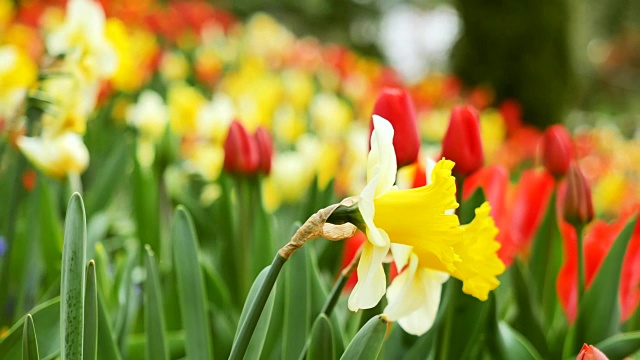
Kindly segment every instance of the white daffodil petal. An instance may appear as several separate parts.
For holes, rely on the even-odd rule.
[[[408,333],[419,336],[428,331],[432,326],[435,320],[440,301],[441,296],[443,273],[425,269],[420,269],[416,276],[422,283],[423,288],[425,292],[426,298],[419,308],[411,313],[399,319],[398,322],[403,329]]]
[[[399,272],[403,272],[402,271],[409,261],[410,257],[413,247],[408,245],[392,243],[390,247],[396,267]]]
[[[415,254],[411,254],[411,258],[407,269],[397,276],[389,287],[387,293],[387,297],[389,304],[384,308],[384,313],[389,320],[393,321],[406,316],[417,310],[426,300],[426,294],[423,283],[420,278],[416,278],[416,272],[418,268],[418,259]]]
[[[372,153],[375,147],[377,155],[376,159],[379,166],[378,172],[380,179],[376,191],[376,197],[388,192],[393,186],[396,180],[397,166],[395,152],[393,145],[394,130],[391,124],[386,119],[373,114],[374,130],[371,137]]]
[[[370,242],[366,242],[363,247],[363,252],[357,269],[358,281],[349,298],[348,306],[351,311],[355,311],[374,307],[384,295],[386,288],[386,279],[383,267],[382,262],[388,252],[389,246],[382,247],[374,246]]]

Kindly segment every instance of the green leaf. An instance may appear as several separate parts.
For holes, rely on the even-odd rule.
[[[137,236],[143,244],[149,244],[154,252],[157,253],[159,258],[163,258],[159,252],[163,249],[160,243],[160,218],[158,202],[159,194],[157,181],[151,169],[142,167],[136,159],[134,161],[132,200],[133,213],[136,221],[137,229]]]
[[[351,360],[361,359],[363,360],[376,359],[382,347],[384,341],[384,337],[387,329],[387,321],[379,315],[372,318],[361,328],[347,347],[340,359]]]
[[[212,349],[209,323],[207,313],[203,278],[198,259],[198,246],[195,232],[191,218],[183,207],[179,206],[175,213],[172,234],[175,270],[176,270],[179,300],[185,332],[185,346],[188,357],[195,360],[207,360],[212,359]]]
[[[634,331],[625,333],[617,334],[604,340],[596,345],[595,346],[604,353],[610,360],[622,359],[630,356],[640,350],[640,331]]]
[[[81,197],[78,193],[74,193],[69,202],[66,217],[63,249],[61,291],[61,305],[60,309],[61,329],[60,333],[61,341],[61,360],[76,360],[81,358],[83,349],[84,307],[85,258],[86,236],[86,220],[83,202]]]
[[[162,309],[162,294],[155,260],[153,252],[150,246],[146,244],[145,249],[145,264],[147,276],[144,290],[145,316],[145,327],[147,340],[146,343],[146,358],[156,360],[168,359],[168,352],[165,337],[165,328],[164,315]]]
[[[97,355],[98,327],[98,309],[97,298],[96,273],[95,262],[90,260],[86,270],[86,276],[85,281],[86,285],[85,290],[84,325],[83,358],[86,360],[95,360]]]
[[[59,354],[60,348],[60,298],[56,297],[37,306],[30,311],[35,329],[36,336],[39,340],[38,345],[39,352],[42,359],[50,359]],[[22,340],[24,323],[26,317],[25,316],[10,328],[4,338],[0,339],[0,360],[11,360],[20,359],[22,351]]]
[[[132,274],[139,257],[139,245],[137,241],[130,239],[125,243],[126,255],[126,259],[119,273],[115,286],[117,290],[117,298],[119,303],[115,326],[115,333],[117,337],[117,343],[121,352],[125,352],[127,339],[131,324],[133,320],[133,312],[131,306],[137,304],[131,300],[133,284]]]
[[[577,330],[574,345],[578,346],[583,343],[595,344],[612,335],[617,331],[619,318],[618,289],[622,265],[628,244],[633,232],[638,217],[634,217],[627,224],[617,238],[595,276],[591,285],[585,293],[580,305],[575,325]]]
[[[487,300],[486,333],[487,346],[483,349],[489,352],[490,358],[501,360],[519,359],[526,360],[542,360],[542,358],[533,346],[519,333],[511,328],[503,321],[498,321],[496,311],[496,299],[494,293],[490,293],[489,299]]]
[[[331,323],[328,317],[321,313],[316,319],[312,327],[309,341],[308,350],[306,354],[306,360],[331,360],[336,358],[336,348]],[[302,354],[301,359],[303,359],[305,354]]]
[[[520,262],[516,261],[511,267],[512,282],[517,306],[518,310],[515,318],[513,322],[513,328],[518,331],[533,344],[538,351],[543,354],[548,354],[548,348],[544,332],[540,322],[540,314],[536,311],[540,309],[534,305],[534,300],[533,295],[530,290],[532,289],[530,282],[528,281],[529,277],[524,276],[522,266]]]
[[[556,290],[556,280],[562,261],[562,239],[558,225],[558,221],[556,211],[556,191],[554,190],[550,198],[545,215],[533,239],[531,255],[530,259],[528,263],[532,280],[533,292],[542,311],[541,316],[542,324],[545,328],[549,329],[556,318],[560,309],[559,303]]]
[[[271,292],[261,314],[248,346],[244,359],[259,359],[264,345],[272,314],[275,295],[276,297],[276,288],[274,287]],[[268,266],[259,273],[250,290],[238,323],[241,324],[245,322],[250,306],[254,302],[259,290],[263,284],[270,268],[270,266]],[[236,332],[236,339],[238,335]]]
[[[109,321],[110,317],[106,309],[102,298],[100,294],[98,294],[98,338],[97,346],[100,350],[97,357],[98,360],[117,360],[122,359],[115,340],[115,336]]]
[[[499,329],[499,332],[503,348],[503,359],[534,360],[540,360],[544,359],[540,355],[527,339],[504,322],[500,321],[498,325]]]
[[[87,196],[87,207],[89,210],[89,216],[104,208],[117,190],[123,179],[129,178],[125,175],[128,168],[127,164],[130,160],[129,149],[131,146],[128,141],[116,147],[109,152],[109,156],[99,169],[99,175],[95,177],[95,181],[91,183],[86,192]]]
[[[27,313],[23,329],[23,345],[22,360],[39,360],[39,357],[37,341],[33,319],[31,315]]]
[[[283,357],[287,359],[295,359],[299,356],[303,349],[305,344],[310,326],[311,310],[311,284],[308,272],[306,252],[310,250],[303,246],[291,256],[288,267],[285,271],[284,277],[285,283],[285,295],[283,337]]]
[[[440,360],[453,359],[460,359],[470,357],[469,353],[486,325],[486,316],[488,309],[487,301],[484,302],[462,292],[462,281],[451,277],[445,285],[446,297],[447,301],[443,301],[443,305],[446,306],[441,325],[439,326],[435,358]]]

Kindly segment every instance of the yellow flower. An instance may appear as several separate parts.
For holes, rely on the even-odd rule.
[[[201,107],[206,101],[203,95],[195,88],[183,83],[179,83],[170,87],[168,94],[168,100],[170,124],[172,130],[177,134],[181,135],[195,131],[198,113]]]
[[[384,311],[389,320],[398,322],[409,333],[419,335],[427,331],[433,323],[439,304],[442,283],[451,275],[463,281],[463,291],[483,300],[487,298],[488,292],[499,285],[496,276],[504,271],[504,265],[496,255],[499,245],[495,240],[497,229],[489,214],[490,208],[487,202],[476,210],[476,218],[468,225],[460,226],[458,218],[452,211],[459,206],[455,198],[455,180],[451,174],[454,163],[443,159],[436,164],[431,173],[431,183],[423,187],[400,191],[394,184],[396,176],[396,161],[393,146],[393,129],[387,120],[374,115],[374,130],[371,137],[371,150],[369,154],[367,175],[368,183],[360,195],[359,210],[366,227],[367,238],[358,268],[358,282],[349,299],[349,308],[354,311],[375,306],[385,292],[386,283],[382,263],[390,250],[397,267],[401,272],[391,285],[387,293],[388,305]]]
[[[117,68],[118,59],[113,47],[105,35],[105,14],[99,3],[92,0],[70,0],[67,4],[67,11],[65,21],[62,25],[51,33],[47,39],[47,48],[52,55],[65,55],[74,59],[80,65],[81,71],[86,81],[91,82],[111,76]]]
[[[490,215],[491,207],[487,201],[475,210],[476,216],[470,224],[461,227],[464,231],[462,241],[454,245],[454,250],[461,260],[456,266],[453,276],[463,281],[463,291],[483,301],[488,298],[488,292],[496,288],[500,283],[496,277],[505,271],[505,265],[496,254],[501,245],[495,239],[498,231],[493,220]]]
[[[34,62],[20,49],[14,46],[11,45],[7,46],[0,46],[0,85],[0,118],[6,117],[8,118],[14,116],[18,108],[23,101],[28,88],[36,81],[37,73],[37,68]]]
[[[49,176],[60,178],[72,173],[79,174],[85,170],[89,162],[89,153],[80,135],[71,132],[67,132],[51,138],[47,137],[29,137],[23,136],[18,139],[17,144],[20,149],[31,163]]]

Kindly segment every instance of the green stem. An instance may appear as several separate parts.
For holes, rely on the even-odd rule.
[[[237,233],[239,237],[239,242],[235,244],[240,246],[240,252],[236,246],[237,263],[240,268],[238,272],[239,276],[240,298],[245,298],[249,291],[251,278],[252,240],[251,242],[253,224],[251,204],[252,201],[251,196],[252,189],[250,180],[241,176],[235,178],[237,187],[238,203],[238,210]]]
[[[253,333],[261,315],[270,293],[283,266],[287,259],[282,256],[278,253],[275,257],[271,265],[263,283],[262,283],[254,300],[250,306],[249,311],[245,320],[240,326],[237,338],[232,347],[231,353],[228,360],[236,360],[243,359],[249,345]]]

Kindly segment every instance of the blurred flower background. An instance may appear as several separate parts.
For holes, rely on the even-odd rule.
[[[252,282],[290,235],[292,224],[343,198],[363,193],[368,180],[367,159],[374,114],[389,120],[396,134],[393,140],[398,169],[395,185],[402,190],[427,185],[436,160],[453,159],[460,218],[471,227],[475,208],[499,230],[477,250],[497,252],[500,259],[492,259],[486,287],[505,297],[486,296],[484,287],[474,293],[491,305],[443,292],[443,304],[474,304],[468,308],[498,322],[459,341],[480,344],[453,350],[433,344],[452,331],[441,320],[454,305],[429,308],[431,323],[408,326],[415,335],[434,329],[418,339],[393,326],[384,353],[387,358],[407,357],[426,346],[442,359],[491,353],[514,350],[505,344],[492,348],[492,336],[525,339],[522,346],[544,359],[577,354],[582,340],[604,346],[606,355],[616,359],[612,337],[640,329],[640,226],[632,225],[640,203],[640,5],[633,1],[453,1],[293,0],[189,1],[0,0],[0,285],[0,360],[16,354],[9,340],[26,313],[59,295],[65,204],[72,192],[81,193],[86,206],[87,260],[95,257],[99,296],[110,320],[119,354],[135,358],[144,352],[143,302],[133,295],[150,276],[140,260],[146,244],[156,254],[168,310],[183,300],[177,299],[171,213],[181,203],[192,216],[200,251],[196,262],[204,273],[208,314],[212,316],[213,352],[220,358],[228,356]],[[291,288],[296,277],[288,272],[278,292],[308,297],[309,310],[322,302],[311,295],[325,294],[366,240],[360,232],[345,242],[314,244],[294,268],[318,280],[302,295]],[[264,357],[297,356],[310,345],[305,341],[316,315],[310,310],[302,326],[284,315],[288,331],[260,345]],[[613,277],[612,306],[619,310],[608,332],[584,326],[591,293],[604,288],[599,275]],[[354,320],[347,313],[347,296],[341,296],[342,310],[330,320],[345,332],[333,355],[340,355],[361,325],[386,307],[380,305]],[[184,346],[171,347],[171,359],[187,354],[182,316],[165,310],[167,337]],[[404,283],[408,259],[385,266]],[[274,315],[294,306],[275,294]],[[459,279],[481,275],[446,270]],[[388,319],[410,323],[403,311]],[[474,294],[453,279],[448,284]],[[633,352],[640,348],[640,336],[635,334]],[[264,331],[283,325],[268,321]],[[354,289],[354,276],[344,290]]]

